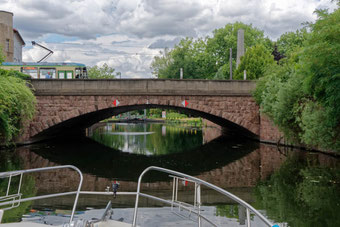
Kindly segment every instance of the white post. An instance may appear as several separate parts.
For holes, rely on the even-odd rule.
[[[202,224],[201,217],[201,189],[200,184],[197,184],[197,195],[196,200],[197,198],[198,212],[198,227],[201,227],[201,222]]]
[[[246,80],[246,70],[244,70],[244,80]]]
[[[183,68],[180,68],[180,79],[183,79]]]

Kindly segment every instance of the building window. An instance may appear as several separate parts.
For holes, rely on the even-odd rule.
[[[6,47],[5,51],[8,52],[9,52],[10,48],[10,40],[8,39],[6,39]]]

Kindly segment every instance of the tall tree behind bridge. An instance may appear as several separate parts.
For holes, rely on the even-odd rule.
[[[151,65],[154,74],[159,78],[179,78],[180,68],[183,68],[184,74],[184,78],[197,79],[215,79],[213,78],[225,79],[229,78],[229,70],[222,70],[224,68],[229,69],[229,48],[233,48],[233,59],[236,59],[237,35],[238,29],[245,29],[245,47],[248,48],[253,46],[256,44],[261,44],[272,51],[273,47],[272,43],[268,38],[264,37],[264,32],[258,29],[240,22],[237,22],[233,24],[228,24],[223,28],[217,29],[213,31],[213,36],[198,39],[188,38],[182,39],[179,44],[174,47],[171,51],[165,50],[160,57],[155,57]],[[219,70],[221,72],[218,77],[216,74]]]
[[[88,77],[91,79],[113,79],[120,75],[120,72],[115,72],[115,68],[108,66],[105,62],[102,67],[96,66],[90,67],[88,71]]]

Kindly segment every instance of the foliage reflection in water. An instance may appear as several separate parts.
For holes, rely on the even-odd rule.
[[[156,124],[138,124],[116,123],[109,123],[104,126],[95,129],[91,136],[92,139],[106,146],[126,152],[148,155],[162,155],[189,151],[202,145],[203,141],[202,134],[202,130],[197,128],[186,127],[178,125]]]
[[[16,170],[21,169],[21,162],[20,158],[10,151],[0,151],[0,172],[4,172]],[[21,220],[21,216],[28,211],[32,203],[33,202],[26,202],[21,204],[18,208],[8,210],[8,211],[4,212],[4,216],[2,218],[2,223],[12,222],[16,222]],[[23,198],[35,196],[36,192],[35,181],[33,177],[31,176],[24,175],[22,182],[22,187],[20,191],[24,196]],[[9,195],[17,193],[20,177],[21,176],[14,176],[11,178],[11,182],[9,190]],[[8,182],[8,178],[0,178],[0,197],[6,195],[7,190],[9,181]],[[5,206],[0,208],[5,208],[10,206]]]
[[[288,158],[276,172],[267,180],[259,183],[256,188],[256,195],[258,208],[267,210],[267,215],[274,220],[281,222],[287,222],[289,226],[308,227],[312,226],[315,227],[335,227],[340,226],[340,171],[339,164],[331,166],[327,166],[320,164],[318,160],[311,156],[301,159],[295,154]]]

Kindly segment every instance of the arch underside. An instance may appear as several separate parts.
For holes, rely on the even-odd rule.
[[[64,121],[50,127],[38,133],[31,138],[32,141],[36,141],[52,137],[83,133],[85,129],[96,123],[100,121],[116,115],[131,111],[155,108],[164,109],[171,109],[176,110],[183,113],[198,117],[201,117],[221,126],[230,134],[237,134],[241,136],[250,138],[254,139],[258,139],[258,135],[255,134],[249,130],[227,119],[211,114],[201,111],[193,109],[175,106],[154,104],[143,104],[139,105],[128,105],[103,109],[84,114]]]

